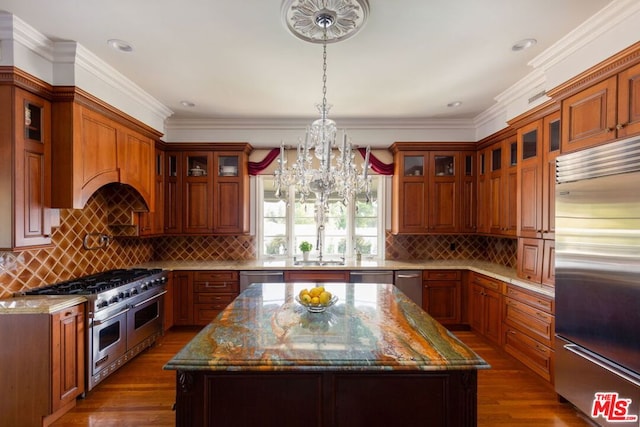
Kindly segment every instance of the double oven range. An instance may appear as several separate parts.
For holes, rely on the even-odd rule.
[[[87,302],[87,389],[90,390],[101,381],[129,360],[154,343],[163,332],[164,306],[164,296],[166,292],[167,273],[160,269],[133,269],[112,270],[28,291],[24,294],[37,295],[81,295],[86,297]]]

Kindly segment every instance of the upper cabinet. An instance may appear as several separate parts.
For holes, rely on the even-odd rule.
[[[550,91],[549,95],[562,101],[562,134],[561,153],[567,153],[595,146],[618,139],[640,134],[640,66],[637,62],[640,43],[636,44],[586,71],[577,77]]]
[[[518,159],[515,132],[508,130],[479,143],[480,147],[477,154],[478,163],[477,200],[478,206],[477,211],[478,233],[506,236],[515,236],[517,223],[517,163]]]
[[[159,134],[141,124],[128,121],[120,115],[77,89],[68,96],[62,96],[53,105],[53,137],[56,144],[52,154],[52,206],[63,208],[82,208],[88,199],[98,188],[110,183],[121,183],[130,185],[140,193],[150,211],[155,211],[155,140]]]
[[[395,143],[392,147],[395,165],[392,213],[392,232],[399,234],[409,233],[413,234],[444,233],[462,232],[462,223],[467,227],[475,227],[474,221],[464,217],[461,211],[463,196],[467,199],[464,204],[466,209],[475,209],[475,192],[472,187],[476,183],[473,169],[474,155],[464,151],[437,151],[437,147],[410,143]],[[465,181],[465,192],[461,190]],[[434,152],[428,149],[434,148]]]
[[[0,82],[0,189],[0,215],[3,219],[0,228],[0,250],[13,250],[51,244],[50,201],[51,112],[51,103],[42,97],[15,85],[13,81]],[[50,92],[50,88],[39,88],[34,84],[33,89],[40,92]]]
[[[165,234],[246,234],[249,230],[249,194],[248,155],[251,150],[250,144],[218,144],[204,145],[182,144],[178,147],[174,144],[166,149],[165,162],[166,167],[164,224]]]
[[[155,147],[155,161],[153,166],[154,170],[154,180],[153,189],[155,193],[155,210],[153,211],[139,213],[139,234],[142,236],[156,236],[164,234],[164,215],[165,179],[165,151],[161,148]]]

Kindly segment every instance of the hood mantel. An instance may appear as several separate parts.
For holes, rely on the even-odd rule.
[[[150,210],[154,210],[155,203],[153,190],[155,139],[159,138],[160,134],[94,98],[79,89],[54,88],[53,119],[53,135],[54,147],[52,155],[52,206],[58,208],[70,208],[81,209],[95,191],[107,184],[118,183],[130,185],[139,193]]]

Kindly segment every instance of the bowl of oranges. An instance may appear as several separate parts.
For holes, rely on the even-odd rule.
[[[316,313],[324,312],[329,307],[333,305],[337,302],[338,298],[337,296],[333,295],[322,286],[317,286],[310,289],[302,289],[295,297],[296,302],[305,307],[309,312]]]

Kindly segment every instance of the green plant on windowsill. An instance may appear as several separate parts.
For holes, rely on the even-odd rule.
[[[306,241],[302,241],[299,246],[299,248],[303,253],[311,251],[313,246],[312,245],[310,242]]]

